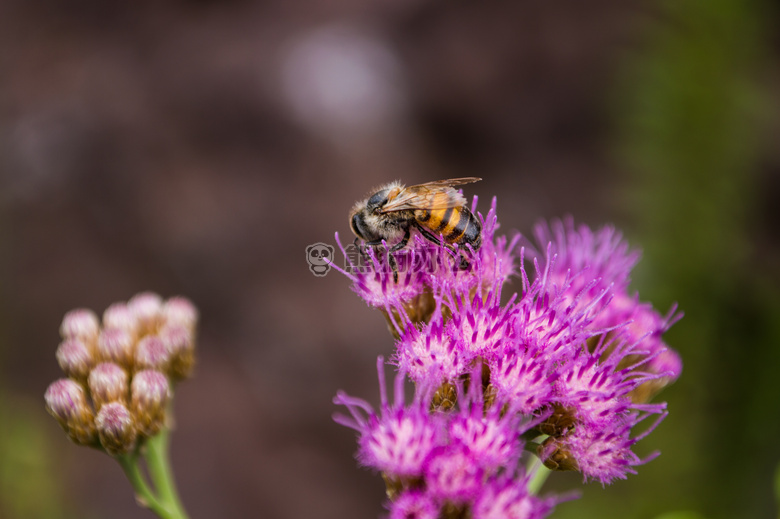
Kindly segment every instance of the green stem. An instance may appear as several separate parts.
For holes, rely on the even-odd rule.
[[[135,490],[137,502],[142,506],[150,508],[153,511],[162,519],[176,519],[177,516],[171,514],[165,505],[158,500],[146,481],[142,473],[138,464],[138,455],[137,450],[124,455],[118,456],[117,459],[131,484]]]
[[[542,464],[538,457],[532,457],[527,466],[527,473],[532,474],[532,477],[528,484],[528,492],[533,495],[537,494],[552,471]]]
[[[151,478],[158,492],[158,497],[174,515],[170,516],[176,519],[184,519],[188,518],[177,492],[168,454],[169,438],[170,432],[168,428],[164,428],[158,434],[148,439],[144,455]]]

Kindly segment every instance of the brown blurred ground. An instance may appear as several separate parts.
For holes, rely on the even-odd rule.
[[[417,0],[397,2],[195,2],[121,4],[88,0],[70,2],[6,0],[0,4],[0,226],[2,329],[0,390],[41,403],[46,385],[60,375],[54,357],[61,315],[75,306],[101,310],[142,290],[191,297],[202,313],[197,376],[177,391],[173,459],[181,494],[193,519],[223,517],[376,517],[384,491],[380,478],[355,466],[353,433],[331,422],[331,399],[338,389],[378,401],[374,359],[393,347],[381,317],[363,306],[337,273],[316,279],[306,268],[304,247],[318,241],[333,243],[334,230],[351,242],[345,216],[353,202],[375,185],[396,178],[412,183],[447,177],[480,176],[485,180],[466,191],[480,196],[482,209],[497,194],[502,228],[528,234],[537,218],[573,214],[581,221],[622,223],[626,210],[616,196],[625,181],[606,144],[614,136],[610,108],[617,72],[626,55],[642,46],[642,27],[654,15],[646,5],[615,1],[511,2],[477,3]],[[105,456],[70,445],[52,420],[47,421],[57,470],[74,517],[153,517],[137,508],[119,468]]]

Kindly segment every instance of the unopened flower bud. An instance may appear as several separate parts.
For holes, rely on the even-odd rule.
[[[160,337],[165,345],[170,355],[171,362],[169,372],[170,376],[175,380],[181,380],[187,378],[191,375],[195,361],[194,348],[195,348],[193,332],[189,329],[180,325],[170,325],[163,328],[160,332]]]
[[[71,338],[62,342],[57,349],[56,356],[59,365],[66,375],[83,382],[86,378],[95,361],[93,354],[91,350],[84,341],[76,338]]]
[[[166,371],[170,364],[171,358],[171,354],[166,345],[160,337],[155,335],[149,335],[140,340],[136,346],[135,357],[135,366],[137,370],[150,369],[156,369],[162,371]]]
[[[162,304],[162,298],[158,295],[152,292],[144,292],[134,295],[128,302],[128,307],[134,314],[140,326],[140,333],[144,334],[149,333],[154,333],[158,326],[161,318]]]
[[[133,337],[124,329],[105,329],[100,335],[98,339],[98,358],[103,361],[113,362],[127,368],[132,366],[135,345]]]
[[[84,445],[93,443],[95,439],[95,428],[93,419],[94,415],[87,401],[84,389],[81,385],[70,379],[60,379],[49,385],[44,396],[47,410],[60,424],[74,442]]]
[[[433,395],[431,405],[432,410],[450,411],[454,407],[457,401],[457,390],[456,386],[448,382],[444,382]]]
[[[561,443],[557,438],[549,437],[536,449],[545,466],[550,470],[565,471],[579,471],[579,465],[577,460]]]
[[[139,433],[145,436],[151,436],[160,431],[165,424],[166,407],[170,398],[170,387],[166,376],[161,372],[154,370],[145,370],[135,374],[131,384],[131,409],[136,421],[136,425]]]
[[[123,454],[131,450],[135,445],[137,433],[133,417],[127,408],[122,403],[116,402],[111,402],[103,406],[100,410],[95,420],[95,424],[101,444],[106,451],[113,455],[118,455]]]
[[[98,364],[89,374],[88,381],[88,386],[90,390],[93,402],[97,411],[104,405],[110,402],[126,402],[128,391],[128,377],[127,372],[118,365],[110,362]]]
[[[133,337],[137,336],[139,325],[135,313],[130,309],[126,303],[122,302],[111,304],[104,312],[103,317],[103,325],[104,329],[121,329],[126,331]]]
[[[60,329],[61,336],[65,339],[76,338],[88,343],[92,342],[96,339],[99,332],[99,322],[97,316],[90,309],[75,309],[65,314]]]
[[[552,437],[560,437],[564,435],[575,426],[577,422],[575,409],[571,407],[567,407],[557,403],[552,405],[553,411],[550,416],[537,426],[538,430],[542,433]]]
[[[192,302],[185,298],[180,296],[170,298],[166,301],[162,309],[164,326],[180,325],[185,327],[191,331],[194,329],[198,319],[198,312]]]

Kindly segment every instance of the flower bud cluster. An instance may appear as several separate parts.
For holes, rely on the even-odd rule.
[[[680,356],[663,342],[661,335],[680,317],[673,309],[664,317],[629,290],[629,274],[639,257],[611,226],[594,232],[569,220],[536,226],[539,253],[516,247],[519,239],[496,238],[495,199],[486,219],[482,217],[482,248],[470,252],[467,268],[442,245],[433,270],[398,274],[398,282],[379,254],[369,250],[371,269],[346,272],[356,293],[370,305],[384,311],[396,341],[392,362],[417,385],[415,404],[384,406],[378,415],[361,401],[340,393],[336,402],[349,408],[354,419],[337,419],[359,431],[358,460],[382,473],[388,485],[390,517],[513,517],[512,512],[483,514],[489,503],[508,503],[510,490],[518,501],[533,497],[524,491],[528,476],[516,467],[519,459],[535,453],[550,470],[578,470],[585,480],[595,480],[605,484],[634,472],[634,467],[652,458],[639,459],[630,448],[666,416],[666,403],[648,403],[657,392],[680,376]],[[457,436],[454,427],[464,421],[463,405],[472,408],[477,400],[482,411],[472,418],[500,417],[503,430],[515,429],[501,467],[489,469],[491,456],[479,448],[487,441],[478,435]],[[519,273],[522,291],[508,298],[503,293],[505,281]],[[397,462],[416,460],[416,470],[410,473],[382,460],[395,452]],[[643,434],[632,434],[634,426],[654,414],[656,420]],[[537,511],[521,517],[544,517],[552,507],[549,501]],[[417,235],[410,242],[412,248],[431,247]],[[412,312],[425,297],[427,313]],[[455,486],[441,491],[437,480]],[[473,422],[463,427],[479,429]],[[481,391],[478,399],[470,392]]]
[[[172,385],[190,376],[195,363],[195,329],[198,318],[197,310],[189,300],[177,296],[164,301],[158,294],[146,292],[138,294],[126,302],[114,303],[106,309],[101,320],[90,310],[80,309],[70,311],[64,316],[60,330],[62,341],[56,352],[56,358],[66,377],[53,382],[45,393],[46,407],[74,442],[103,449],[114,456],[131,451],[141,441],[158,433],[165,425],[167,408],[172,395]]]

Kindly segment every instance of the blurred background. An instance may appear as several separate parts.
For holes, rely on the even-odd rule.
[[[611,487],[585,485],[582,499],[561,504],[553,518],[650,518],[681,511],[700,518],[776,518],[772,484],[780,453],[780,297],[780,213],[775,206],[780,195],[780,48],[778,3],[758,0],[475,2],[456,0],[141,2],[2,0],[0,15],[0,518],[154,518],[138,507],[118,465],[106,455],[71,444],[43,407],[43,391],[61,374],[54,357],[62,314],[75,307],[102,310],[143,290],[190,297],[201,311],[197,375],[177,389],[172,454],[180,492],[192,519],[223,517],[304,518],[378,517],[385,490],[380,477],[356,466],[354,432],[332,423],[332,398],[339,388],[377,403],[376,356],[393,351],[383,318],[350,293],[347,280],[336,273],[317,278],[308,271],[304,248],[315,242],[335,243],[334,231],[350,242],[347,211],[374,186],[398,178],[409,183],[464,176],[484,178],[465,192],[479,195],[482,211],[496,194],[502,231],[530,234],[536,221],[570,214],[593,227],[613,222],[644,255],[633,276],[633,288],[664,314],[676,300],[686,315],[665,337],[684,359],[683,376],[660,396],[669,403],[670,415],[637,449],[641,455],[660,448],[663,455]],[[547,486],[557,491],[583,487],[577,474],[551,476]]]

